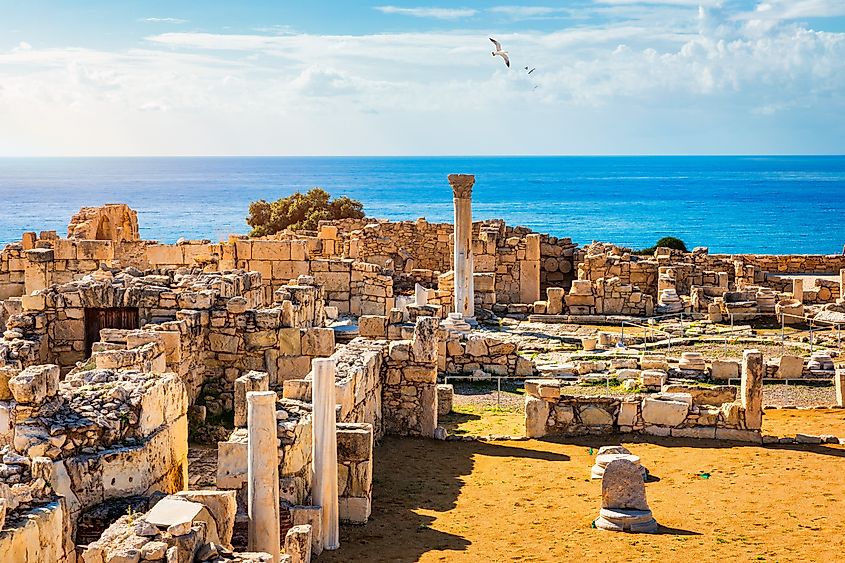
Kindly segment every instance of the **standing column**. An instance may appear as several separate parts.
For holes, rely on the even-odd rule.
[[[266,552],[272,555],[274,563],[278,563],[281,549],[280,530],[277,426],[275,405],[277,396],[274,391],[255,391],[247,393],[248,459],[248,545],[250,551]]]
[[[475,179],[474,175],[456,174],[449,174],[448,180],[453,190],[455,218],[454,222],[454,312],[462,315],[465,320],[474,319],[474,286],[473,279],[474,261],[472,249],[472,190]]]
[[[335,361],[328,358],[315,358],[312,362],[312,401],[313,407],[312,424],[313,462],[312,499],[314,504],[322,508],[322,521],[321,530],[324,549],[334,550],[339,548],[339,527],[336,426]]]
[[[839,300],[845,304],[845,269],[840,269],[840,293]]]
[[[741,378],[741,403],[745,410],[746,427],[750,430],[760,430],[762,426],[763,376],[765,368],[762,353],[757,350],[744,350],[743,356]]]

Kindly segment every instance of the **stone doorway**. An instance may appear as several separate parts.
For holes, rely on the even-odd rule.
[[[85,358],[90,357],[93,343],[100,341],[100,330],[106,328],[134,330],[140,328],[139,321],[139,313],[138,308],[126,307],[121,307],[117,308],[85,308]]]

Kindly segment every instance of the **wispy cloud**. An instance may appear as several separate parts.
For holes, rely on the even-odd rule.
[[[160,24],[183,24],[188,22],[188,20],[179,18],[167,17],[149,17],[138,20],[145,23]]]
[[[373,8],[385,14],[393,14],[404,15],[422,18],[430,18],[446,20],[451,20],[475,16],[478,12],[476,9],[464,8],[417,7],[406,8],[387,5],[385,6],[377,6]]]
[[[555,7],[543,6],[515,6],[508,5],[489,8],[490,13],[501,14],[516,19],[530,19],[556,15],[569,12],[569,9]]]
[[[845,1],[841,0],[768,0],[757,4],[756,8],[752,11],[739,14],[738,19],[761,20],[788,20],[810,18],[821,18],[845,16]]]

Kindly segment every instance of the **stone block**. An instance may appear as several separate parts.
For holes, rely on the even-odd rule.
[[[311,525],[305,524],[293,526],[289,529],[284,539],[284,548],[285,554],[289,556],[291,563],[310,563],[311,559],[311,543],[312,529]]]
[[[334,351],[335,344],[334,331],[330,328],[308,328],[303,332],[301,342],[302,354],[307,356],[316,357],[329,357]]]
[[[549,404],[541,399],[526,394],[525,401],[525,435],[529,438],[540,438],[546,435],[546,425],[549,415]]]
[[[382,339],[386,338],[387,332],[387,317],[378,315],[364,315],[359,318],[358,324],[360,336],[368,338],[378,339]]]
[[[726,380],[739,378],[740,372],[740,365],[738,362],[730,360],[713,360],[711,364],[711,378],[714,380]]]
[[[686,402],[648,398],[644,398],[642,404],[642,416],[645,423],[647,424],[672,427],[681,424],[687,418],[689,407]]]
[[[57,393],[59,384],[60,369],[57,365],[49,364],[28,367],[8,380],[8,386],[14,398],[18,403],[25,404],[38,405]]]

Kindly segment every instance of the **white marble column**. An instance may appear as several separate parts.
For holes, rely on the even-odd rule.
[[[427,289],[420,284],[418,282],[415,286],[415,306],[420,307],[428,305],[428,298]]]
[[[312,417],[313,449],[312,462],[313,466],[312,495],[313,504],[322,507],[322,523],[323,549],[334,550],[339,548],[339,521],[338,498],[335,375],[335,361],[328,358],[315,358],[312,362],[312,395],[313,413]]]
[[[250,551],[266,552],[272,555],[274,563],[278,563],[281,549],[279,501],[278,450],[276,411],[275,407],[277,395],[274,391],[255,391],[247,393],[248,461],[248,546]]]
[[[454,312],[462,315],[465,321],[474,319],[474,284],[473,280],[474,266],[474,259],[472,249],[472,190],[475,179],[474,175],[456,174],[449,174],[448,180],[453,190],[455,219],[454,224]]]

